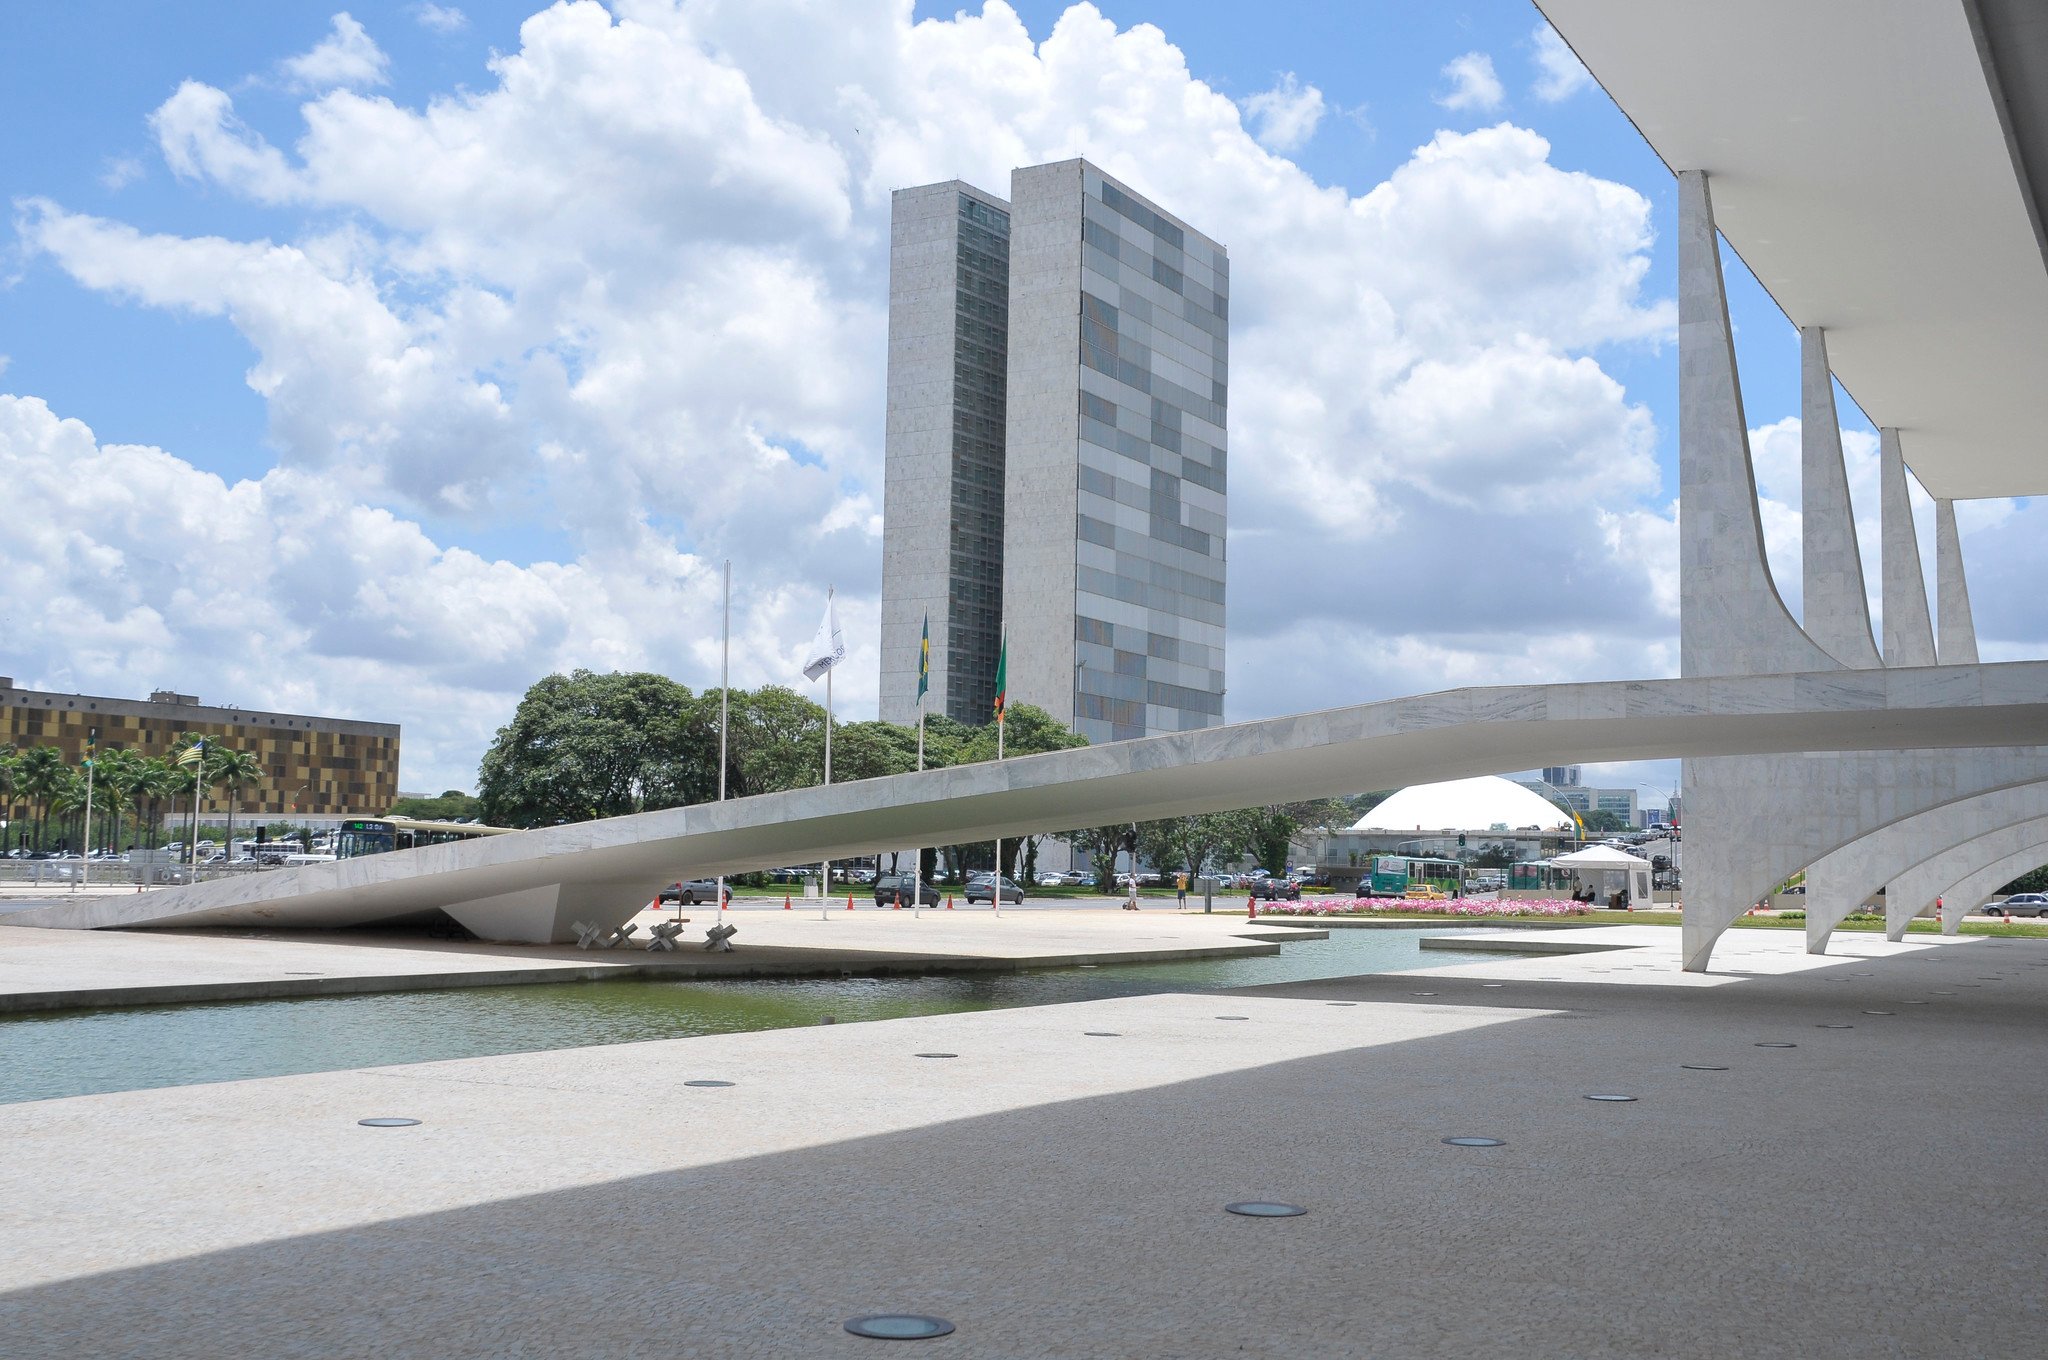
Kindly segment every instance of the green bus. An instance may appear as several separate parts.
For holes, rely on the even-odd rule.
[[[338,830],[335,853],[337,858],[344,859],[444,843],[456,842],[509,833],[513,828],[490,827],[469,823],[443,823],[401,818],[363,818],[342,821]]]
[[[1362,895],[1378,897],[1403,897],[1413,888],[1433,888],[1450,897],[1462,896],[1464,866],[1456,860],[1411,856],[1381,855],[1374,858],[1369,876],[1361,885]]]

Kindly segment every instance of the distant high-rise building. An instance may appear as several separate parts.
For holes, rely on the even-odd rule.
[[[1002,610],[1004,507],[1004,449],[1010,218],[1006,203],[963,183],[953,182],[896,191],[892,206],[888,383],[886,416],[880,714],[888,722],[915,722],[920,638],[928,620],[933,647],[927,712],[977,724],[991,717]]]
[[[898,191],[893,200],[882,633],[882,717],[898,722],[914,719],[919,629],[931,620],[933,686],[927,710],[978,723],[990,717],[996,655],[1007,631],[1009,692],[1097,741],[1213,726],[1223,717],[1229,263],[1224,249],[1081,160],[1016,170],[1008,204],[958,181]]]
[[[1580,784],[1582,767],[1577,765],[1543,767],[1541,774],[1542,781],[1559,786],[1575,786]]]

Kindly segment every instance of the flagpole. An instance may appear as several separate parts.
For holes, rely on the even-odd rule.
[[[836,665],[826,669],[826,723],[825,727],[823,780],[825,787],[831,784],[832,761],[833,693],[832,672]],[[830,860],[821,861],[821,920],[830,919],[825,906],[831,895]],[[831,615],[832,602],[836,588],[828,585],[828,619]]]
[[[913,919],[921,919],[921,860],[922,850],[919,846],[914,851],[913,884]],[[919,773],[923,773],[925,761],[925,703],[924,696],[921,691],[918,698],[918,745],[917,768]]]
[[[998,744],[997,759],[1000,764],[1004,757],[1004,740],[1007,705],[1007,641],[1004,635],[1001,645],[997,678],[996,715],[998,726]],[[995,873],[992,888],[992,901],[996,917],[1000,919],[1002,874],[1001,854],[1003,841],[999,835],[995,842]]]
[[[728,747],[729,703],[730,607],[731,561],[726,558],[723,571],[723,625],[722,634],[720,752],[718,799],[721,804],[726,800]],[[716,881],[718,922],[722,923],[726,897],[725,875],[721,872]],[[678,919],[682,918],[680,895],[678,901]]]
[[[92,852],[92,820],[96,758],[96,741],[97,727],[89,728],[86,746],[87,754],[86,765],[88,777],[87,797],[85,809],[83,858],[80,867],[80,887],[90,888],[90,856]]]

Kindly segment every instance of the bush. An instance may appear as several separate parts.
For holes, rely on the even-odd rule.
[[[1497,901],[1482,899],[1413,899],[1356,898],[1352,899],[1309,899],[1296,903],[1276,902],[1259,906],[1260,914],[1309,917],[1347,915],[1415,915],[1460,917],[1547,917],[1584,916],[1593,909],[1587,904],[1557,898],[1520,901]]]
[[[1806,914],[1803,909],[1788,909],[1779,911],[1777,915],[1779,919],[1788,920],[1805,920]]]

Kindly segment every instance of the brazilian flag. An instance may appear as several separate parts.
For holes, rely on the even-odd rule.
[[[1003,721],[1006,709],[1007,691],[1006,679],[1007,663],[1007,639],[1005,634],[1003,639],[995,679],[994,716],[999,723]]]
[[[930,661],[930,641],[928,614],[924,620],[920,649],[920,662],[918,678],[917,699],[921,705],[929,689]]]

